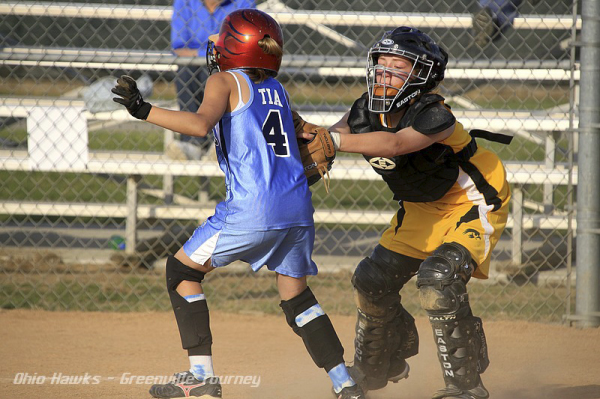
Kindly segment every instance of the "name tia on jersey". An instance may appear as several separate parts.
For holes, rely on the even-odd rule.
[[[283,107],[277,90],[272,90],[269,88],[261,88],[257,90],[261,94],[262,98],[262,104],[265,105],[269,104],[270,105],[276,105],[280,107]]]

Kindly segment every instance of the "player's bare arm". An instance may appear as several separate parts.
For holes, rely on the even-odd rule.
[[[168,110],[163,108],[153,106],[146,120],[151,123],[176,132],[192,136],[205,137],[219,121],[229,106],[229,97],[231,93],[231,84],[225,73],[218,73],[211,76],[207,80],[204,100],[196,113],[185,112]]]
[[[145,120],[158,126],[186,135],[201,137],[205,137],[212,129],[230,107],[229,100],[234,84],[232,78],[223,73],[219,73],[207,79],[205,98],[197,113],[170,110],[154,106],[144,100],[141,95],[134,79],[126,75],[121,76],[118,80],[116,85],[111,91],[117,95],[113,100],[125,106],[130,114],[138,119]],[[237,95],[237,88],[235,94]]]

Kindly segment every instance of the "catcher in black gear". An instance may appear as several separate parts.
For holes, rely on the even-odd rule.
[[[388,382],[408,378],[409,368],[406,360],[418,353],[418,334],[413,318],[401,304],[400,290],[416,274],[421,305],[429,317],[446,386],[434,394],[432,398],[485,399],[490,396],[480,377],[489,364],[487,345],[481,319],[472,314],[466,283],[472,278],[487,278],[491,253],[506,224],[510,192],[503,165],[495,154],[481,146],[478,138],[509,143],[510,137],[479,130],[468,132],[455,118],[450,108],[434,90],[444,78],[448,55],[438,44],[422,31],[409,27],[401,27],[387,32],[368,51],[367,90],[337,124],[329,129],[337,151],[360,153],[388,185],[399,205],[397,212],[372,253],[359,263],[352,278],[358,313],[356,328],[354,364],[350,372],[365,391],[384,388]]]

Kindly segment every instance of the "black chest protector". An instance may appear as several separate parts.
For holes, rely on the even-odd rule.
[[[394,195],[394,199],[412,202],[426,202],[438,200],[444,196],[457,180],[459,172],[458,164],[468,160],[475,152],[477,147],[474,138],[463,150],[455,154],[450,146],[436,143],[419,151],[390,158],[364,156],[365,158],[388,185]],[[355,102],[350,112],[348,123],[353,134],[376,131],[396,132],[403,128],[411,126],[424,134],[434,134],[451,127],[455,120],[451,112],[440,108],[443,97],[436,94],[425,94],[409,107],[397,126],[393,128],[384,127],[380,121],[379,115],[368,111],[367,104],[368,98],[365,94]]]

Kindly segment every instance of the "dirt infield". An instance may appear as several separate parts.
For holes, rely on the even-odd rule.
[[[147,391],[150,381],[188,368],[187,360],[180,346],[174,318],[170,313],[93,313],[2,310],[0,317],[0,398],[149,398]],[[484,324],[488,339],[491,364],[483,378],[494,399],[600,399],[600,329],[579,330],[562,326],[517,322],[488,322]],[[214,340],[214,354],[215,372],[230,382],[223,386],[225,399],[322,399],[331,398],[329,381],[325,373],[313,365],[301,342],[286,324],[283,316],[215,313],[211,315]],[[372,399],[426,399],[443,384],[427,319],[419,318],[417,322],[421,340],[420,354],[410,360],[411,374],[409,379],[368,395]],[[351,359],[354,317],[333,316],[332,319],[347,350],[346,358]]]

